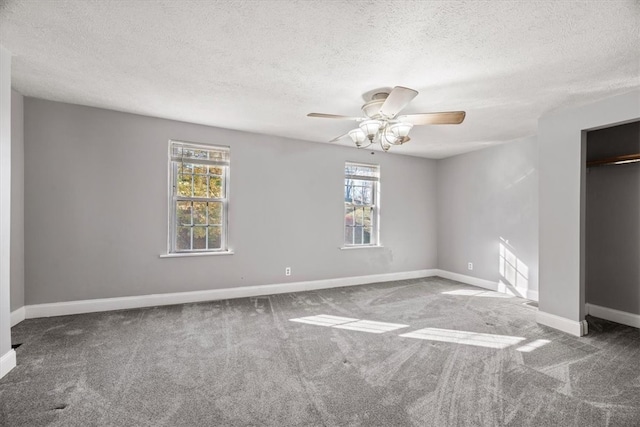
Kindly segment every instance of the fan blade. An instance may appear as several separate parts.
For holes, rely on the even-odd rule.
[[[309,117],[323,118],[338,119],[361,121],[364,119],[361,117],[356,117],[337,115],[332,114],[316,113],[310,113],[306,115]]]
[[[448,124],[459,124],[463,122],[466,114],[464,111],[456,111],[452,112],[442,112],[430,113],[412,114],[400,116],[398,119],[404,121],[417,125],[425,125]]]
[[[346,133],[335,138],[329,141],[330,142],[335,142],[347,136],[349,132]]]
[[[413,99],[418,95],[417,91],[405,87],[395,86],[383,104],[380,109],[380,114],[388,118],[393,118]]]

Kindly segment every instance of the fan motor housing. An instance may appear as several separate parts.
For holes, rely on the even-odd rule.
[[[364,104],[361,108],[362,112],[369,118],[376,118],[380,117],[380,110],[385,101],[390,94],[385,92],[381,92],[373,95],[372,100]]]

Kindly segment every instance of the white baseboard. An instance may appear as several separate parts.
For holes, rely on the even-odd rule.
[[[595,317],[637,328],[640,328],[640,315],[609,308],[587,303],[586,306],[586,313]]]
[[[520,288],[515,288],[518,289],[520,291],[524,291],[527,299],[532,300],[538,302],[539,300],[539,296],[538,291],[530,290],[528,289],[524,290]]]
[[[514,294],[500,283],[438,269],[426,269],[413,271],[321,280],[232,288],[173,293],[143,295],[139,296],[108,298],[28,305],[11,313],[11,322],[12,326],[26,319],[108,311],[167,305],[259,296],[266,295],[306,291],[409,279],[437,276],[490,290]],[[538,300],[537,292],[517,289],[523,295],[532,300]]]
[[[12,349],[0,357],[0,378],[2,378],[16,366],[16,357],[15,350]]]
[[[65,302],[28,305],[25,308],[26,319],[127,309],[219,300],[306,291],[392,281],[429,277],[436,275],[437,270],[433,269],[343,278],[254,286],[174,293],[156,294],[126,297],[106,298]]]
[[[493,282],[488,280],[482,279],[477,278],[457,273],[450,272],[445,270],[437,270],[437,276],[456,281],[494,291],[498,291],[498,286],[497,282]]]
[[[25,307],[24,306],[17,309],[10,313],[10,323],[11,327],[13,327],[24,320],[26,315]]]
[[[508,286],[500,280],[498,283],[498,292],[502,292],[531,300],[538,301],[538,292],[536,291],[521,287],[509,285]]]
[[[456,281],[490,290],[517,296],[536,301],[538,301],[538,292],[536,291],[518,287],[514,287],[517,293],[516,294],[508,287],[503,283],[501,281],[495,282],[466,275],[451,272],[444,270],[437,270],[437,276]]]
[[[588,326],[586,320],[576,321],[541,311],[536,312],[536,319],[537,323],[559,330],[578,337],[586,335],[588,332]]]

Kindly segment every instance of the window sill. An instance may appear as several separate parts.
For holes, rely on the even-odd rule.
[[[380,245],[364,245],[360,246],[347,246],[339,247],[340,250],[349,250],[368,249],[377,249],[384,248],[384,246]]]
[[[172,253],[162,254],[158,256],[161,258],[173,258],[188,257],[211,256],[215,256],[232,255],[235,253],[230,250],[226,251],[206,252],[199,252],[187,253],[189,252],[181,253]]]

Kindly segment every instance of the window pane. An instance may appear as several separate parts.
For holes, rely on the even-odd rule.
[[[191,250],[191,227],[184,227],[178,226],[176,232],[176,248],[178,251],[185,250]]]
[[[193,170],[195,174],[206,174],[207,172],[207,166],[203,165],[194,165],[194,166]]]
[[[355,204],[362,204],[363,200],[362,199],[362,195],[363,187],[361,186],[355,186],[354,184],[352,194],[352,202]]]
[[[172,141],[171,156],[176,159],[185,160],[193,159],[202,160],[209,160],[225,162],[225,163],[229,161],[229,151],[225,147],[205,146],[200,146],[178,141]]]
[[[364,219],[363,224],[367,227],[372,227],[372,223],[373,209],[372,207],[365,207],[364,210]]]
[[[223,171],[222,167],[218,166],[209,166],[209,174],[214,175],[223,175]]]
[[[193,202],[193,214],[194,224],[198,224],[205,225],[207,224],[207,202]]]
[[[365,186],[363,188],[362,196],[363,204],[369,205],[373,204],[373,182],[367,182]]]
[[[182,147],[176,144],[171,143],[171,152],[170,156],[173,157],[182,157]]]
[[[371,228],[369,227],[365,227],[364,229],[363,244],[371,244]]]
[[[190,150],[191,154],[192,153],[191,157],[199,159],[207,159],[208,157],[208,150],[199,150],[195,149],[197,150]]]
[[[353,244],[353,238],[354,240],[353,233],[354,228],[350,226],[345,226],[345,244],[349,245]]]
[[[363,225],[364,221],[364,207],[356,207],[355,210],[355,217],[356,225],[359,226]]]
[[[371,177],[378,177],[378,166],[370,166],[350,164],[345,164],[345,175],[353,175]]]
[[[209,216],[209,225],[222,225],[222,216],[223,204],[220,202],[208,202]]]
[[[345,211],[345,225],[349,225],[350,226],[354,225],[354,207],[350,206],[346,206]]]
[[[208,245],[209,249],[221,249],[221,226],[211,226],[206,229],[208,229]]]
[[[178,201],[176,208],[176,220],[178,226],[183,225],[192,225],[192,202],[186,201]]]
[[[206,227],[201,227],[197,226],[193,228],[193,250],[200,249],[206,249],[206,233],[207,235]]]
[[[345,202],[347,202],[351,203],[353,198],[352,197],[352,186],[353,188],[352,180],[345,180],[344,198]]]
[[[374,183],[370,181],[357,180],[351,179],[345,179],[345,201],[356,204],[363,204],[368,205],[373,204],[373,187]]]
[[[192,175],[180,174],[178,176],[177,191],[179,196],[190,197],[192,194]]]
[[[209,152],[209,158],[210,160],[219,161],[229,161],[229,153],[226,151],[217,150],[213,150]]]
[[[209,183],[210,197],[215,198],[220,198],[224,197],[223,190],[223,181],[222,177],[216,176],[209,176]]]
[[[178,165],[178,173],[185,174],[192,174],[193,172],[194,165],[189,163],[185,163],[179,162]]]
[[[354,243],[357,244],[362,244],[362,237],[363,227],[359,226],[355,226],[357,227],[354,227]]]
[[[207,181],[207,177],[203,175],[193,175],[194,187],[194,191],[193,196],[196,197],[207,198],[208,196]]]

